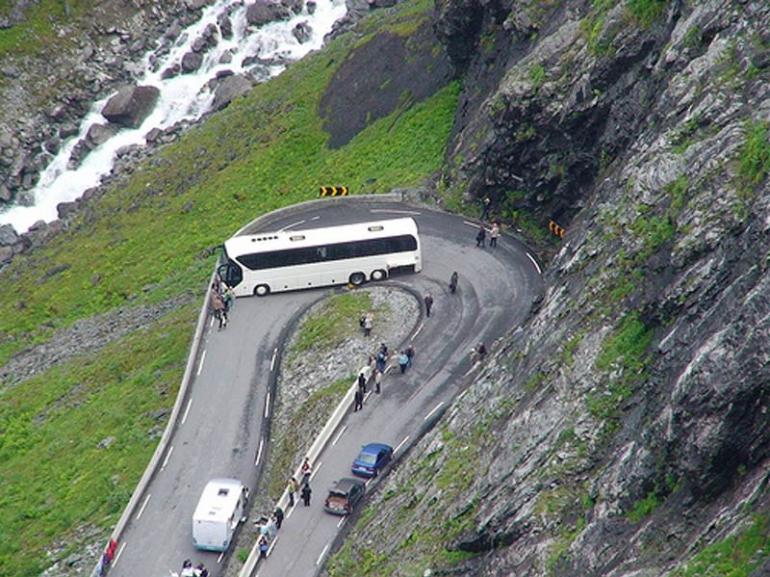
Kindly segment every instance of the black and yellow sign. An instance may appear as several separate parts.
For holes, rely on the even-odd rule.
[[[549,221],[549,229],[552,234],[561,238],[564,238],[565,234],[566,234],[566,230],[553,221]]]
[[[320,197],[333,196],[346,196],[350,193],[348,187],[344,186],[320,186]]]

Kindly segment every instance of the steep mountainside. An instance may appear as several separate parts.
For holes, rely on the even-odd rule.
[[[770,373],[770,277],[766,270],[770,252],[770,141],[770,6],[765,2],[498,2],[438,0],[435,27],[465,80],[444,182],[449,191],[491,196],[500,214],[520,220],[531,214],[544,229],[551,217],[568,231],[545,274],[550,288],[540,308],[525,327],[517,328],[446,418],[402,463],[380,491],[374,506],[386,514],[365,515],[330,566],[329,575],[417,575],[429,569],[474,576],[541,575],[770,575],[767,549]]]

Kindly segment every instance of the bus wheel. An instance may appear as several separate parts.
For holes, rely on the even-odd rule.
[[[259,284],[261,285],[257,285],[254,289],[254,294],[257,296],[265,296],[269,294],[270,293],[270,289],[268,285],[264,284]]]
[[[355,286],[359,286],[363,284],[365,280],[365,275],[360,272],[356,272],[350,275],[349,279],[349,283]]]
[[[372,280],[379,281],[383,280],[387,277],[387,273],[383,270],[381,269],[377,269],[371,273],[371,278]]]

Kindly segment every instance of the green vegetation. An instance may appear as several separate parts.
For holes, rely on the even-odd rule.
[[[32,4],[25,11],[25,20],[10,28],[0,30],[0,57],[10,54],[18,55],[35,54],[39,52],[41,48],[62,42],[56,32],[59,26],[69,24],[72,20],[85,14],[99,3],[93,0],[41,0]],[[8,15],[13,3],[5,2],[0,5],[0,15]]]
[[[526,195],[526,191],[514,190],[506,193],[500,204],[501,216],[507,221],[511,222],[513,226],[519,228],[534,242],[542,244],[550,242],[555,244],[559,241],[548,232],[547,222],[545,225],[539,222],[527,211],[521,209],[519,205],[524,201]],[[529,134],[522,137],[528,138]]]
[[[38,575],[46,566],[46,551],[50,543],[70,540],[77,547],[74,528],[86,524],[106,529],[116,522],[155,448],[157,438],[153,431],[165,427],[152,416],[172,403],[184,369],[192,324],[197,316],[197,303],[169,314],[150,330],[139,330],[111,344],[101,351],[58,366],[15,387],[3,389],[0,398],[0,480],[3,490],[0,500],[0,565],[8,576]],[[100,442],[113,438],[112,443],[100,449]]]
[[[529,69],[529,78],[533,85],[536,90],[545,82],[546,78],[546,73],[544,68],[541,63],[537,63]]]
[[[349,375],[325,387],[319,389],[312,393],[302,404],[299,410],[292,415],[287,426],[281,433],[271,452],[271,473],[267,484],[269,498],[275,501],[279,498],[285,487],[296,460],[301,455],[300,446],[307,433],[306,429],[302,426],[311,416],[323,424],[331,414],[354,381],[356,375]],[[311,435],[316,436],[317,431]]]
[[[429,99],[374,122],[341,149],[330,151],[317,111],[322,94],[340,63],[362,39],[347,35],[291,67],[279,77],[259,87],[174,143],[98,200],[92,200],[73,226],[33,253],[17,257],[0,278],[0,343],[0,365],[20,350],[48,341],[56,331],[99,313],[165,301],[188,291],[203,292],[213,266],[217,246],[244,223],[270,210],[316,197],[318,184],[343,183],[355,193],[374,193],[421,184],[441,167],[460,87],[454,82]],[[110,527],[126,503],[157,442],[147,431],[165,426],[147,415],[172,406],[181,377],[198,307],[198,303],[110,346],[106,351],[50,370],[0,394],[0,481],[4,487],[0,502],[0,564],[6,577],[25,577],[39,573],[49,562],[44,552],[77,526]],[[317,409],[338,400],[335,384],[312,400]],[[408,5],[405,17],[388,10],[395,29],[414,16],[415,5]],[[96,450],[97,443],[109,435],[117,439],[110,448]],[[38,8],[52,7],[58,3],[42,0]],[[56,399],[69,404],[66,411],[59,411]],[[90,6],[85,2],[71,2],[72,6]],[[433,5],[423,1],[425,11]]]
[[[612,41],[615,35],[615,31],[606,30],[607,13],[617,5],[616,0],[592,0],[590,14],[581,21],[581,31],[591,52],[597,56],[609,56],[612,52]],[[669,0],[628,0],[625,9],[625,14],[628,20],[642,28],[647,28],[660,18]]]
[[[751,525],[721,542],[710,545],[694,556],[685,566],[674,571],[670,577],[748,577],[768,556],[768,547],[770,543],[770,534],[767,515],[754,515]]]
[[[239,562],[244,563],[246,562],[250,553],[249,549],[247,548],[241,548],[237,551],[236,555]]]
[[[649,515],[660,506],[661,501],[656,491],[650,491],[646,496],[646,497],[636,502],[631,511],[628,512],[626,516],[631,523],[637,523]]]
[[[371,298],[368,292],[362,291],[336,295],[324,302],[320,309],[305,320],[299,328],[296,341],[289,355],[315,348],[329,349],[333,348],[349,336],[359,331],[358,320],[361,314],[372,310]]]
[[[739,162],[739,177],[744,188],[752,188],[763,182],[770,173],[770,139],[768,133],[768,125],[760,121],[750,121],[745,124],[746,139],[740,153]]]
[[[627,9],[635,21],[645,28],[651,26],[662,14],[669,0],[629,0]]]

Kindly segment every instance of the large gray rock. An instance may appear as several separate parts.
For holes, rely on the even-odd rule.
[[[134,86],[125,87],[109,100],[103,109],[102,114],[109,122],[130,128],[138,128],[152,111],[160,94],[159,88],[151,86]]]
[[[201,65],[203,60],[203,56],[199,53],[193,52],[188,52],[182,57],[181,66],[183,73],[190,73],[195,71],[199,69]]]
[[[119,128],[114,125],[106,124],[101,124],[95,123],[90,126],[86,135],[86,141],[89,148],[95,148],[104,143],[117,133]]]
[[[232,100],[249,92],[252,87],[252,83],[247,77],[240,75],[231,75],[218,80],[214,93],[215,95],[212,107],[215,110],[220,110],[226,107]]]
[[[0,246],[10,246],[16,244],[19,240],[19,236],[13,226],[9,224],[0,225]]]
[[[256,26],[262,26],[271,22],[288,19],[291,15],[291,11],[285,6],[279,3],[273,2],[269,0],[258,0],[248,7],[246,13],[246,18],[249,25]]]

